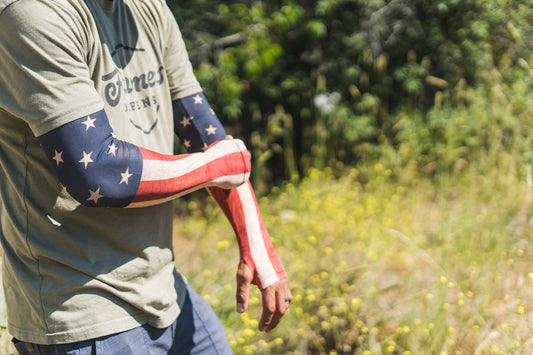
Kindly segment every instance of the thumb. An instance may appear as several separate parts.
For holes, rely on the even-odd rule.
[[[250,286],[253,279],[252,273],[250,269],[241,258],[239,265],[237,273],[237,287],[236,294],[237,312],[241,313],[245,312],[248,307],[249,299]]]

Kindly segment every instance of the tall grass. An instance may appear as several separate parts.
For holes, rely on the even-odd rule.
[[[276,330],[269,334],[261,334],[256,331],[260,308],[260,295],[254,291],[250,311],[241,316],[234,312],[234,274],[238,257],[229,227],[220,213],[214,210],[205,215],[191,206],[193,217],[179,218],[176,233],[179,265],[191,282],[211,303],[223,321],[236,354],[440,354],[509,353],[523,354],[533,352],[533,335],[531,328],[533,305],[533,252],[529,230],[533,215],[530,187],[513,174],[474,176],[437,185],[422,178],[409,187],[390,181],[391,172],[376,164],[375,177],[363,186],[358,181],[358,171],[352,170],[338,180],[329,172],[314,171],[298,185],[287,184],[260,203],[275,244],[289,274],[294,298],[290,311]]]

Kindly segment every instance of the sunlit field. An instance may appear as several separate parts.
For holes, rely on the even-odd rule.
[[[334,179],[332,173],[315,171],[298,184],[286,184],[261,200],[261,207],[275,244],[289,274],[294,298],[289,312],[277,329],[268,334],[257,332],[261,295],[254,291],[250,311],[240,316],[234,310],[234,277],[238,256],[229,225],[216,209],[209,208],[207,213],[202,212],[196,203],[189,203],[191,216],[176,220],[176,245],[178,265],[197,289],[212,305],[223,321],[235,354],[533,354],[533,254],[530,235],[533,213],[532,190],[513,174],[494,171],[488,175],[465,174],[462,178],[436,182],[412,180],[407,187],[391,179],[392,172],[377,164],[372,167],[374,177],[362,185],[357,169],[346,170],[344,176]]]

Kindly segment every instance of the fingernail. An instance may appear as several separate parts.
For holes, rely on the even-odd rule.
[[[237,306],[237,312],[239,313],[243,313],[245,311],[244,306],[242,303],[238,303]]]

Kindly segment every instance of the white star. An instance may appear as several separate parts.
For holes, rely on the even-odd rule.
[[[208,147],[206,143],[205,142],[202,148],[202,150],[204,150],[205,151]]]
[[[202,104],[202,99],[203,101],[202,96],[201,98],[199,94],[197,94],[197,95],[193,97],[194,101],[194,104]]]
[[[184,140],[184,142],[183,142],[185,147],[188,148],[192,147],[191,146],[191,144],[190,140]]]
[[[87,120],[81,123],[84,124],[86,127],[86,131],[88,131],[91,127],[95,128],[94,121],[97,119],[91,119],[90,116],[87,116]]]
[[[111,132],[111,134],[112,138],[116,139],[117,137],[117,135],[113,132]]]
[[[184,116],[182,121],[179,123],[183,125],[183,127],[187,127],[186,126],[191,124],[190,121],[190,120],[194,118],[193,116],[192,116],[188,118]]]
[[[111,154],[116,157],[116,152],[118,148],[118,147],[115,146],[113,142],[111,145],[108,145],[109,151],[108,150],[108,155]]]
[[[101,195],[100,192],[100,187],[95,191],[89,190],[90,195],[92,195],[86,200],[89,201],[94,201],[95,204],[97,204],[98,200],[99,199],[105,196],[103,195]]]
[[[87,165],[92,162],[94,162],[91,158],[92,152],[89,152],[88,154],[83,151],[83,158],[78,162],[83,163],[84,163],[85,167],[85,169],[87,169]]]
[[[57,162],[57,166],[59,166],[59,164],[65,162],[62,159],[62,157],[63,151],[59,152],[58,153],[56,149],[55,151],[55,155],[52,159],[56,161]]]
[[[213,109],[211,108],[209,108],[209,110],[211,114],[211,115],[215,115],[215,113]]]
[[[209,127],[205,129],[207,133],[207,135],[215,135],[216,133],[217,128],[212,126],[211,124]]]
[[[120,173],[122,177],[122,178],[119,184],[125,183],[128,184],[129,178],[134,174],[129,173],[129,168],[127,168],[127,169],[124,173]]]

